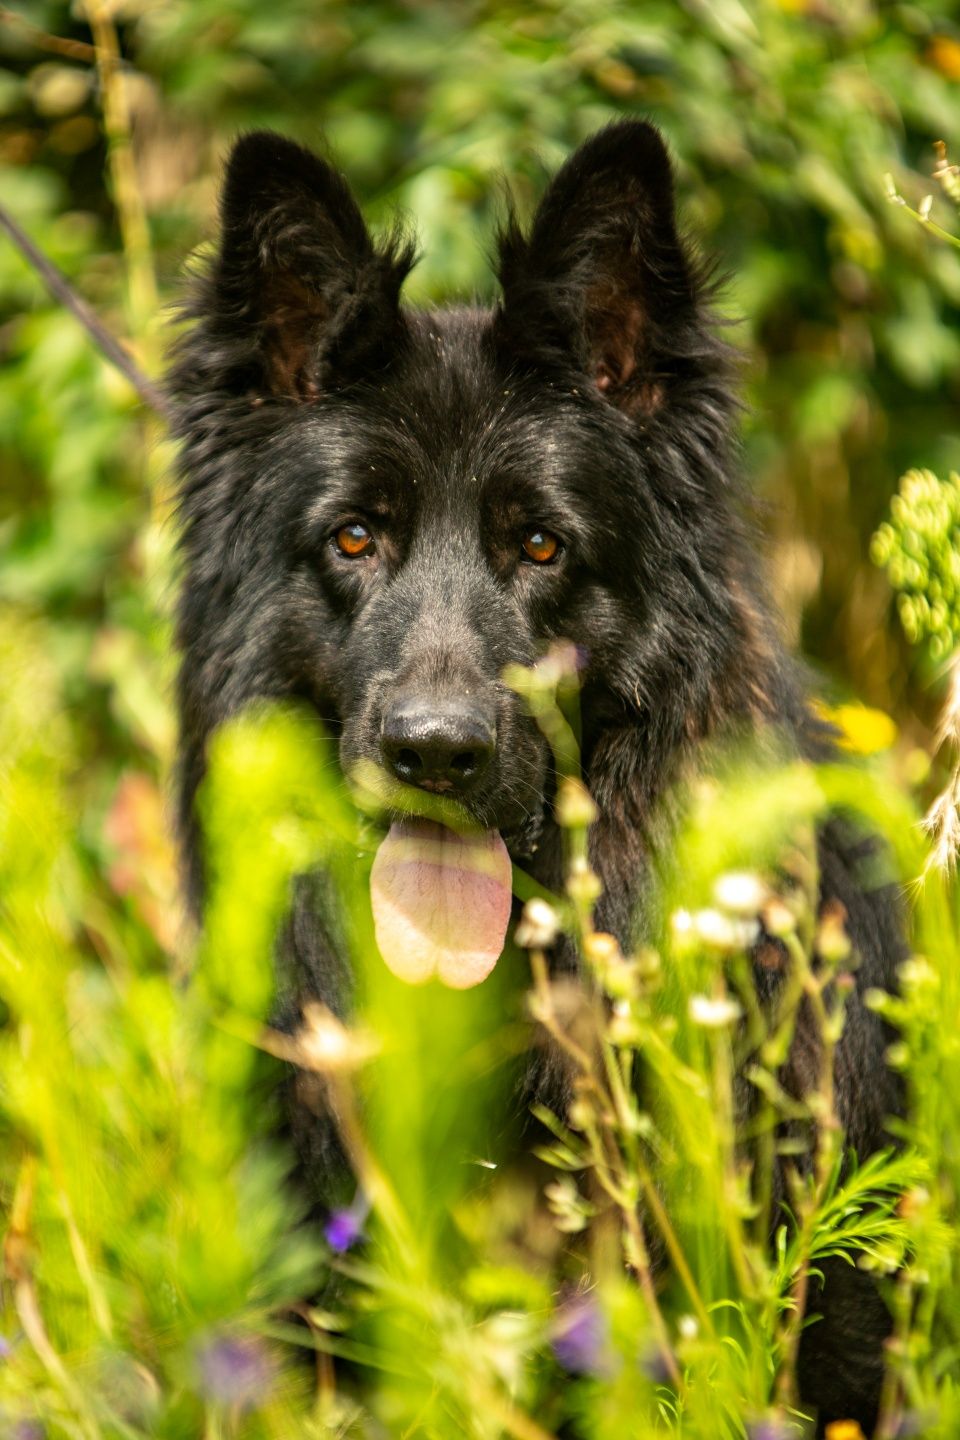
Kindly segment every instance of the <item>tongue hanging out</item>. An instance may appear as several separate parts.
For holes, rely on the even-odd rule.
[[[503,949],[511,906],[511,863],[504,842],[496,830],[462,836],[433,821],[407,820],[393,825],[377,851],[371,873],[371,898],[377,943],[385,963],[396,976],[412,984],[424,983],[434,975],[451,988],[464,989],[480,983],[493,969]]]

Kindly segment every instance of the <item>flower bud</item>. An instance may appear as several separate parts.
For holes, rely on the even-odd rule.
[[[555,803],[555,813],[558,824],[565,828],[589,827],[596,819],[598,814],[596,805],[587,789],[582,782],[571,777],[566,777],[560,782]]]
[[[571,863],[568,872],[566,886],[567,893],[576,904],[591,905],[602,893],[602,886],[598,877],[585,859],[579,857]]]
[[[545,949],[552,945],[560,931],[560,921],[555,909],[545,900],[535,897],[526,902],[515,931],[515,942],[519,947],[529,949]]]
[[[817,930],[816,949],[822,960],[829,964],[841,964],[849,958],[851,953],[851,942],[845,926],[846,912],[843,906],[837,902],[830,902],[823,908]]]
[[[763,907],[760,918],[765,929],[772,937],[780,939],[787,937],[795,931],[797,923],[797,919],[790,907],[778,896],[772,896]]]

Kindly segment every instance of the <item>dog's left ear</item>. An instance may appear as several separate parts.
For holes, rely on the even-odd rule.
[[[658,131],[647,122],[627,121],[608,126],[580,147],[555,176],[539,206],[527,238],[512,217],[500,239],[500,277],[504,297],[496,322],[496,337],[505,354],[545,366],[584,371],[607,399],[629,414],[651,415],[667,402],[672,382],[688,373],[704,351],[697,270],[677,232],[671,162]]]

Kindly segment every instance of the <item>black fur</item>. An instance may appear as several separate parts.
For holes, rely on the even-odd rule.
[[[768,612],[739,498],[730,358],[710,319],[711,278],[677,233],[670,162],[657,130],[639,121],[610,126],[581,147],[550,184],[527,237],[512,219],[500,240],[501,303],[494,309],[402,310],[398,293],[414,254],[400,235],[374,244],[344,181],[327,163],[274,134],[250,134],[233,148],[224,185],[220,250],[189,302],[196,323],[181,343],[172,378],[183,450],[182,518],[185,577],[179,609],[182,831],[194,898],[203,888],[193,806],[211,730],[256,696],[306,698],[338,736],[342,761],[379,760],[382,716],[397,695],[437,706],[468,694],[496,721],[495,758],[467,799],[481,823],[501,830],[514,856],[550,887],[560,883],[558,833],[550,812],[551,774],[542,738],[499,677],[508,661],[531,662],[557,637],[575,642],[582,654],[583,764],[601,815],[592,835],[592,858],[605,887],[598,922],[629,944],[635,929],[662,801],[708,740],[774,724],[804,754],[822,743]],[[887,1037],[859,998],[869,985],[888,984],[901,949],[889,900],[864,890],[852,849],[832,826],[821,837],[824,898],[844,903],[862,962],[838,1061],[839,1103],[850,1140],[862,1154],[888,1141],[883,1122],[899,1102],[882,1057]],[[868,1432],[875,1414],[886,1313],[871,1287],[854,1271],[830,1276],[822,1320],[803,1343],[804,1400],[828,1418],[856,1417]],[[348,1004],[349,975],[326,931],[312,881],[300,884],[284,943],[290,1014],[310,994],[341,1010]],[[318,1186],[335,1160],[334,1143],[321,1125],[301,1116],[296,1128],[305,1168]],[[519,539],[527,525],[546,527],[565,542],[557,564],[522,564]],[[336,554],[330,536],[356,518],[373,532],[376,556],[351,561]]]

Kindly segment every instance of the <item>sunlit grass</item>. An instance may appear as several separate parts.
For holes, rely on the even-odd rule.
[[[203,800],[210,887],[203,938],[194,945],[190,983],[175,982],[123,918],[93,946],[92,889],[74,848],[67,732],[36,632],[6,626],[1,640],[11,693],[2,716],[2,813],[3,1181],[8,1207],[0,1404],[6,1427],[43,1423],[49,1436],[456,1436],[797,1435],[795,1357],[812,1273],[831,1254],[877,1271],[895,1317],[884,1425],[922,1413],[925,1435],[953,1435],[958,1411],[951,1375],[960,1322],[955,1282],[960,1075],[956,1032],[958,959],[952,896],[933,874],[916,894],[917,955],[904,969],[901,995],[873,998],[902,1034],[890,1061],[905,1074],[912,1105],[894,1148],[851,1168],[835,1121],[831,1067],[853,956],[839,917],[816,917],[815,822],[835,808],[882,832],[901,880],[918,874],[926,857],[912,804],[871,759],[869,770],[722,754],[687,797],[672,863],[660,875],[662,922],[631,955],[592,928],[597,887],[585,849],[593,805],[577,780],[575,695],[561,651],[537,671],[514,674],[557,751],[568,860],[566,894],[529,901],[520,937],[482,988],[408,987],[386,972],[373,944],[367,885],[378,832],[369,807],[357,809],[314,722],[298,711],[268,710],[238,719],[217,737]],[[273,945],[295,877],[322,867],[335,877],[358,989],[346,1024],[316,1005],[285,1035],[273,1028]],[[276,1071],[290,1059],[315,1076],[351,1164],[326,1215],[307,1226],[277,1129]],[[536,1109],[539,1132],[522,1140],[518,1080],[525,1050],[547,1038],[566,1056],[572,1083],[568,1113]],[[811,1095],[787,1097],[777,1079],[801,998],[819,1014],[824,1065]],[[785,948],[789,972],[772,1013],[757,1003],[745,955],[760,915]],[[791,1173],[788,1209],[773,1213],[771,1175],[789,1121],[814,1135],[812,1166]],[[544,949],[558,926],[571,930],[583,953],[583,981],[553,981]],[[740,1072],[757,1098],[744,1123]],[[517,1160],[533,1142],[540,1162]]]

